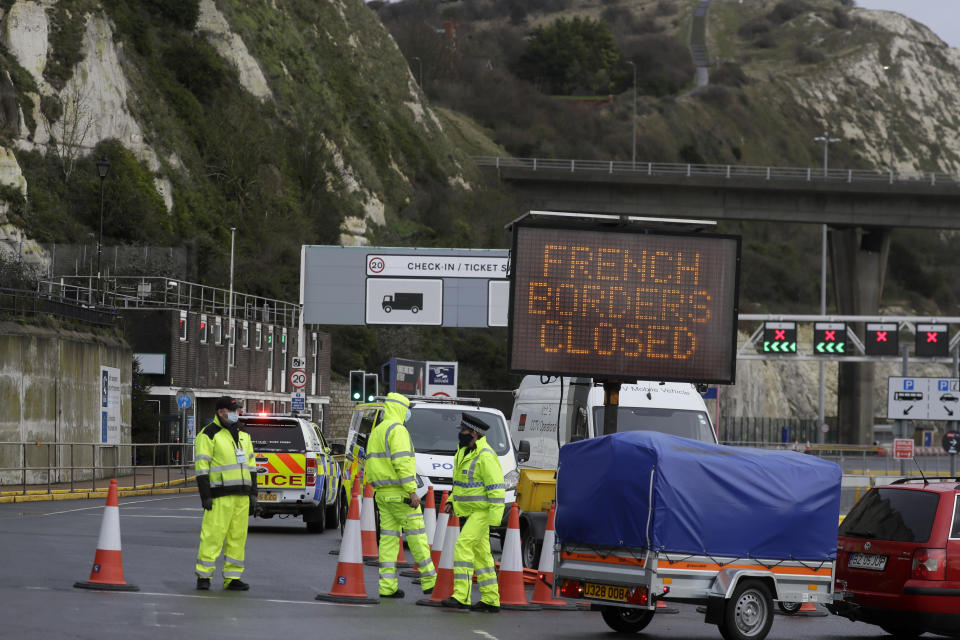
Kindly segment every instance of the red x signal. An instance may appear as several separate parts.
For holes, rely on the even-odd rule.
[[[775,335],[774,340],[786,340],[785,331],[785,329],[775,329]]]
[[[876,342],[887,342],[887,331],[879,331],[877,332],[876,333]]]
[[[926,332],[926,334],[927,340],[926,338],[927,343],[937,343],[938,339],[938,332]]]
[[[825,335],[824,340],[827,341],[836,341],[835,332],[835,330],[825,330]]]

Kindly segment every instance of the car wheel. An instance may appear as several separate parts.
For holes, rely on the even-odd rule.
[[[786,615],[796,615],[799,611],[803,603],[797,602],[778,602],[778,608]]]
[[[539,556],[538,549],[539,545],[533,527],[528,526],[523,532],[521,540],[521,555],[524,568],[533,569],[538,569],[539,561]]]
[[[392,311],[392,306],[388,305],[384,305],[383,308],[384,312],[389,313]]]
[[[920,636],[925,632],[919,629],[894,626],[885,626],[881,625],[881,629],[892,636],[893,636],[899,640],[911,640]]]
[[[623,633],[635,633],[640,631],[646,627],[652,619],[655,611],[646,609],[635,609],[620,607],[604,606],[601,610],[601,614],[604,621],[609,627],[615,631]]]
[[[735,589],[731,598],[727,600],[723,624],[718,625],[722,636],[726,640],[762,640],[768,633],[773,622],[772,598],[768,587],[762,582],[758,580],[743,580]]]
[[[326,506],[325,524],[327,529],[335,529],[339,527],[339,506],[340,496],[338,492],[336,499],[333,504]]]
[[[306,512],[304,515],[307,531],[311,533],[322,533],[326,528],[326,508],[322,505],[311,510],[310,521],[306,520],[307,516]]]

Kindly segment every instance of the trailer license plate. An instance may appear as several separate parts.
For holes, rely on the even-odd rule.
[[[609,600],[623,602],[627,601],[630,588],[619,586],[590,583],[585,583],[584,593],[584,597],[598,599]]]
[[[262,493],[258,493],[258,501],[269,502],[274,501],[278,501],[278,495],[275,493],[260,492]]]
[[[848,567],[855,568],[879,571],[883,571],[885,568],[887,557],[883,555],[859,553],[852,553],[849,558]]]

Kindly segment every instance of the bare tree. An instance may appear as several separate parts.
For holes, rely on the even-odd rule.
[[[50,140],[49,144],[59,159],[66,180],[69,181],[77,160],[87,147],[85,141],[94,122],[94,118],[89,105],[89,93],[92,86],[82,83],[75,76],[61,92],[48,97],[55,101],[57,114],[42,113],[42,120]]]

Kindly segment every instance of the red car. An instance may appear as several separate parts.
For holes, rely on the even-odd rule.
[[[957,513],[960,482],[956,479],[933,478],[927,479],[900,479],[891,485],[870,489],[853,508],[840,526],[836,573],[836,590],[846,598],[828,607],[834,614],[876,625],[897,638],[915,638],[925,632],[960,636],[960,518]]]

